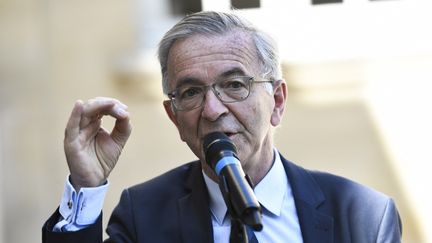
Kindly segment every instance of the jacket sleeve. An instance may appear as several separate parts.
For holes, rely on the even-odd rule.
[[[83,243],[102,243],[102,212],[99,216],[95,223],[82,230],[71,232],[53,232],[52,230],[54,226],[58,221],[60,214],[58,210],[47,220],[42,229],[42,243],[74,243],[78,242]]]
[[[128,188],[122,192],[119,204],[115,208],[112,214],[108,223],[107,232],[110,238],[106,240],[105,243],[109,243],[113,242],[118,243],[128,243],[137,242],[136,235],[135,219],[133,211],[133,207],[131,198]]]
[[[402,226],[399,214],[396,208],[394,201],[391,199],[389,199],[383,214],[378,233],[376,243],[396,243],[401,242],[402,230]]]
[[[136,242],[134,223],[130,197],[128,189],[122,192],[120,202],[114,210],[109,221],[107,231],[109,238],[102,242],[102,212],[99,216],[95,223],[79,231],[67,232],[54,232],[53,227],[58,221],[60,214],[58,210],[47,220],[42,229],[42,243],[101,243],[103,242],[108,243],[113,242],[120,243]]]

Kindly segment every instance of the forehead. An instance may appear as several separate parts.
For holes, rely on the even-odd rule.
[[[241,71],[246,75],[252,75],[258,70],[258,64],[257,53],[250,35],[242,32],[230,32],[232,33],[218,36],[209,36],[197,35],[184,39],[176,41],[170,51],[168,58],[168,76],[171,86],[173,82],[187,78],[202,79],[206,79],[217,78],[217,76],[230,70],[237,70]]]

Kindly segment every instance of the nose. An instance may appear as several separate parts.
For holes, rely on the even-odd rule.
[[[217,92],[215,90],[211,89],[206,92],[202,110],[202,115],[201,113],[202,118],[206,119],[210,121],[215,121],[221,116],[227,113],[228,113],[228,109],[225,105],[217,96],[215,92]]]

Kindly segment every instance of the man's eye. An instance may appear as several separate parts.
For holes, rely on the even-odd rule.
[[[200,94],[201,93],[201,89],[196,87],[189,87],[191,88],[187,88],[181,91],[180,94],[181,99],[188,99],[193,98]]]
[[[234,90],[246,88],[246,84],[244,82],[235,80],[231,80],[233,81],[228,81],[224,82],[223,88],[225,89],[229,89]]]

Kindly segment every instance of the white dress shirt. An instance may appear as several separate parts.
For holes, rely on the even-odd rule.
[[[81,188],[79,192],[76,192],[74,188],[67,177],[65,184],[64,192],[60,203],[59,210],[61,217],[60,221],[54,226],[53,231],[58,232],[78,231],[96,222],[97,219],[102,210],[105,196],[108,189],[108,182],[101,186],[97,187]]]
[[[255,186],[254,191],[257,198],[263,209],[263,216],[262,220],[263,226],[263,230],[254,234],[259,242],[285,243],[288,242],[292,243],[303,242],[297,213],[291,188],[284,168],[278,152],[275,148],[274,153],[274,162],[271,169],[263,179]],[[212,180],[203,172],[205,181],[209,192],[210,200],[210,208],[212,215],[212,221],[214,236],[214,242],[221,243],[228,243],[229,239],[231,222],[227,214],[227,208],[224,202],[222,194],[217,183]]]

